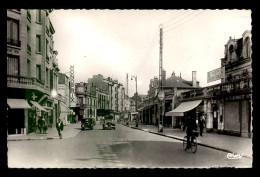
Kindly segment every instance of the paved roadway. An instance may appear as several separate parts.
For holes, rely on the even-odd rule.
[[[252,159],[242,157],[239,159],[228,159],[226,152],[216,150],[200,146],[195,154],[183,150],[181,141],[157,135],[126,127],[117,123],[116,130],[102,130],[100,124],[97,124],[94,128],[94,130],[85,130],[75,137],[63,139],[21,141],[8,141],[8,164],[9,168],[180,168],[190,168],[231,167],[252,167]]]

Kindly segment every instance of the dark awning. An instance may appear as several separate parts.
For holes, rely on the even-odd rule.
[[[7,99],[7,103],[11,109],[31,109],[31,107],[27,102],[26,100],[22,99]]]
[[[164,115],[169,116],[182,116],[185,114],[183,113],[191,110],[199,105],[202,101],[203,100],[194,100],[196,101],[183,102],[176,108],[173,110],[165,113],[167,114]]]

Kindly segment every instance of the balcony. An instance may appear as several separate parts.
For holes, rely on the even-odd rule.
[[[7,87],[15,88],[32,89],[38,90],[45,93],[49,93],[50,91],[50,89],[45,86],[43,82],[35,78],[32,78],[20,76],[15,76],[7,75]]]
[[[21,47],[21,42],[18,40],[13,39],[9,38],[7,38],[7,44],[19,47]]]

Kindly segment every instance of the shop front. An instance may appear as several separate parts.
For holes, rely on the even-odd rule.
[[[18,99],[8,98],[7,101],[7,109],[8,131],[8,135],[19,134],[27,134],[28,126],[27,122],[28,120],[28,110],[32,108],[31,107],[25,99]]]
[[[180,128],[182,127],[185,116],[185,113],[187,113],[191,114],[194,118],[195,116],[197,121],[199,117],[204,114],[204,104],[203,100],[198,100],[188,101],[182,102],[174,109],[165,113],[166,116],[171,116],[175,119],[177,123],[176,123],[174,128]]]

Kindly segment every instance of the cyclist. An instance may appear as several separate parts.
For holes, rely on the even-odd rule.
[[[191,138],[193,131],[194,130],[196,130],[197,132],[196,118],[190,115],[188,115],[186,121],[186,125],[184,131],[186,128],[187,140],[187,145],[186,149],[189,149],[191,146],[191,141],[193,141]]]

